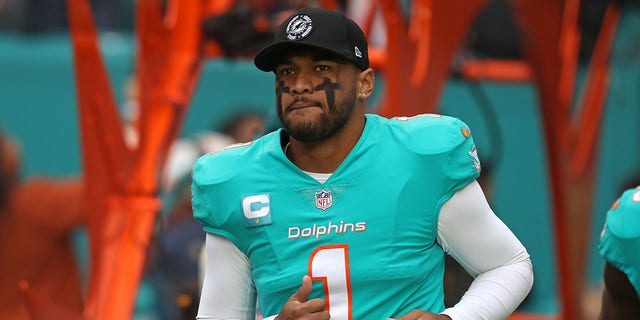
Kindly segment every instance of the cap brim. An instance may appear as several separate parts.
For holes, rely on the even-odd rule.
[[[260,50],[254,59],[254,63],[258,69],[267,72],[275,71],[277,63],[283,56],[285,52],[293,48],[300,47],[306,47],[315,48],[335,53],[339,55],[340,54],[323,46],[315,45],[311,43],[303,43],[287,41],[281,41],[272,44]]]
[[[287,49],[292,47],[291,43],[287,42],[276,42],[264,48],[258,52],[254,59],[254,63],[258,69],[267,72],[275,70],[276,60],[277,57],[281,57],[282,53],[286,51]]]

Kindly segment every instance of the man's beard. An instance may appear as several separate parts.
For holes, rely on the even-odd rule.
[[[289,135],[297,140],[309,142],[324,140],[336,134],[343,128],[350,118],[356,103],[357,97],[354,90],[348,95],[352,98],[344,100],[341,104],[328,105],[328,113],[323,113],[320,117],[310,121],[300,122],[295,124],[284,117],[281,105],[277,107],[278,116],[284,128],[288,131]]]

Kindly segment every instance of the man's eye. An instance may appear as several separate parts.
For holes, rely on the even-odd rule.
[[[316,67],[316,71],[325,71],[329,69],[329,67],[325,65],[319,65],[317,66]]]
[[[282,75],[288,75],[293,73],[293,70],[289,68],[284,68],[279,71],[279,73]]]

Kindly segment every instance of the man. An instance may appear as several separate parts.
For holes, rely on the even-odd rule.
[[[206,231],[206,271],[197,319],[253,319],[256,299],[266,319],[434,319],[505,319],[527,295],[533,280],[531,262],[525,248],[490,209],[475,178],[479,176],[480,166],[469,128],[458,119],[435,115],[388,119],[364,113],[366,99],[372,94],[375,78],[368,61],[366,40],[361,29],[339,12],[315,8],[303,8],[284,21],[271,44],[258,53],[254,62],[261,71],[274,71],[276,79],[276,108],[284,128],[249,143],[200,158],[194,167],[192,193],[194,214]],[[455,257],[475,279],[468,292],[455,307],[445,310],[443,299],[444,252]]]
[[[602,232],[599,247],[599,251],[605,260],[604,281],[604,286],[600,319],[640,319],[640,186],[626,190],[607,213],[605,226]]]
[[[7,134],[0,133],[0,183],[5,191],[4,203],[0,205],[0,284],[0,313],[3,319],[24,320],[44,317],[51,319],[79,319],[83,308],[83,302],[80,270],[77,265],[72,239],[72,233],[84,223],[84,217],[82,209],[82,181],[78,179],[56,179],[41,177],[24,180],[20,179],[21,159],[19,144]]]

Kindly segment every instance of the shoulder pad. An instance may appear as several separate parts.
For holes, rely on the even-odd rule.
[[[433,114],[424,114],[412,117],[398,117],[392,118],[391,124],[400,141],[413,151],[420,154],[429,154],[446,152],[458,146],[466,140],[471,138],[470,130],[466,124],[457,118]]]
[[[240,172],[247,162],[244,158],[253,150],[252,141],[248,143],[238,144],[232,145],[218,152],[205,154],[198,159],[195,164],[193,170],[193,182],[199,185],[203,185],[216,184],[227,180],[233,177]]]
[[[614,204],[607,214],[607,224],[609,231],[618,237],[623,238],[640,238],[640,189],[636,188],[637,189],[627,189],[622,195]]]

